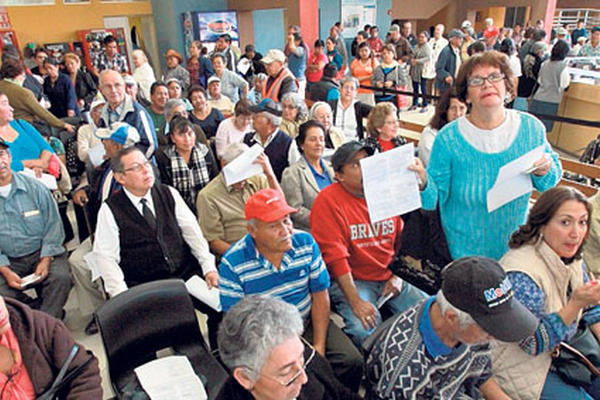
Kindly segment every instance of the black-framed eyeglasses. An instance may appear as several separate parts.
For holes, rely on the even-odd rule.
[[[486,77],[478,76],[474,76],[468,79],[468,85],[471,87],[475,87],[482,86],[486,80],[491,83],[495,83],[499,82],[505,78],[504,74],[499,72],[495,72],[493,73],[492,73]]]
[[[307,341],[300,335],[300,339],[306,347],[307,346],[311,351],[311,352],[307,359],[304,360],[302,367],[297,370],[287,381],[282,382],[280,379],[268,376],[269,375],[259,374],[262,376],[275,382],[276,382],[285,387],[291,386],[301,375],[306,369],[315,356],[316,352],[315,348]]]

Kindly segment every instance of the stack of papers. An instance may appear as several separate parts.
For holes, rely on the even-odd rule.
[[[217,287],[209,289],[205,281],[197,275],[193,275],[185,284],[189,294],[190,294],[200,300],[204,303],[208,305],[216,311],[219,312],[221,311],[220,297],[220,293]]]
[[[205,400],[208,398],[203,384],[199,377],[195,374],[191,364],[186,356],[170,356],[154,360],[134,369],[138,379],[142,387],[151,400],[170,400],[174,399],[185,400]]]

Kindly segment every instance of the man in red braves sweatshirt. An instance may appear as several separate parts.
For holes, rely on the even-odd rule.
[[[384,305],[393,313],[400,313],[425,297],[423,293],[393,274],[387,267],[399,246],[399,242],[404,222],[399,216],[372,223],[370,221],[366,202],[364,198],[360,160],[372,154],[372,149],[355,141],[339,146],[331,160],[337,181],[320,192],[313,205],[310,218],[311,231],[320,248],[330,274],[335,281],[330,288],[330,296],[336,310],[345,321],[345,331],[358,346],[373,332],[382,319],[376,304],[382,299],[391,296]]]

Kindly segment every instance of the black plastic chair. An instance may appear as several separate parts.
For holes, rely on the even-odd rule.
[[[156,352],[166,348],[172,348],[175,354],[187,356],[195,371],[202,381],[210,399],[216,395],[227,378],[227,374],[223,368],[210,353],[202,337],[191,300],[183,281],[178,279],[169,279],[142,284],[131,288],[107,301],[96,313],[96,318],[107,356],[109,373],[113,389],[118,399],[127,398],[132,393],[137,393],[142,391],[133,369],[156,358]]]

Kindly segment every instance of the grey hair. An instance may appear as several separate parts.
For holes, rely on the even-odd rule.
[[[467,313],[457,308],[450,303],[445,297],[441,289],[436,296],[436,301],[443,315],[446,311],[452,311],[457,315],[459,322],[459,326],[462,330],[472,324],[476,323],[474,319]]]
[[[227,146],[222,156],[222,160],[227,164],[231,162],[240,155],[244,152],[250,148],[247,145],[241,142],[235,142]]]
[[[266,112],[262,112],[261,114],[265,116],[271,123],[274,127],[278,127],[281,125],[282,117],[274,115],[270,113]]]
[[[308,110],[305,101],[300,96],[300,95],[294,92],[289,92],[284,95],[281,102],[290,101],[294,107],[298,110],[298,114],[295,121],[299,121],[306,118],[308,114]]]
[[[360,85],[359,81],[354,77],[350,76],[345,76],[340,82],[340,90],[346,83],[351,82],[353,82],[355,86],[356,89],[358,89]]]
[[[165,103],[164,110],[164,114],[165,116],[169,116],[171,114],[172,110],[178,106],[181,106],[186,107],[186,106],[185,102],[181,99],[170,99]]]
[[[225,314],[218,331],[218,342],[221,358],[231,371],[237,368],[243,368],[249,379],[256,382],[265,363],[273,349],[289,339],[300,336],[303,331],[303,324],[302,319],[296,307],[277,298],[261,295],[251,295],[243,298]]]
[[[268,80],[268,76],[264,73],[261,72],[254,76],[253,80],[253,84],[254,83],[258,81],[264,81]]]
[[[309,115],[309,119],[314,120],[316,111],[321,107],[325,107],[328,109],[329,113],[333,113],[332,112],[331,106],[326,102],[322,101],[318,101],[313,104],[313,105],[310,110]]]
[[[132,51],[132,56],[136,54],[139,54],[145,62],[149,62],[148,61],[147,57],[143,50],[139,49],[136,49]]]

